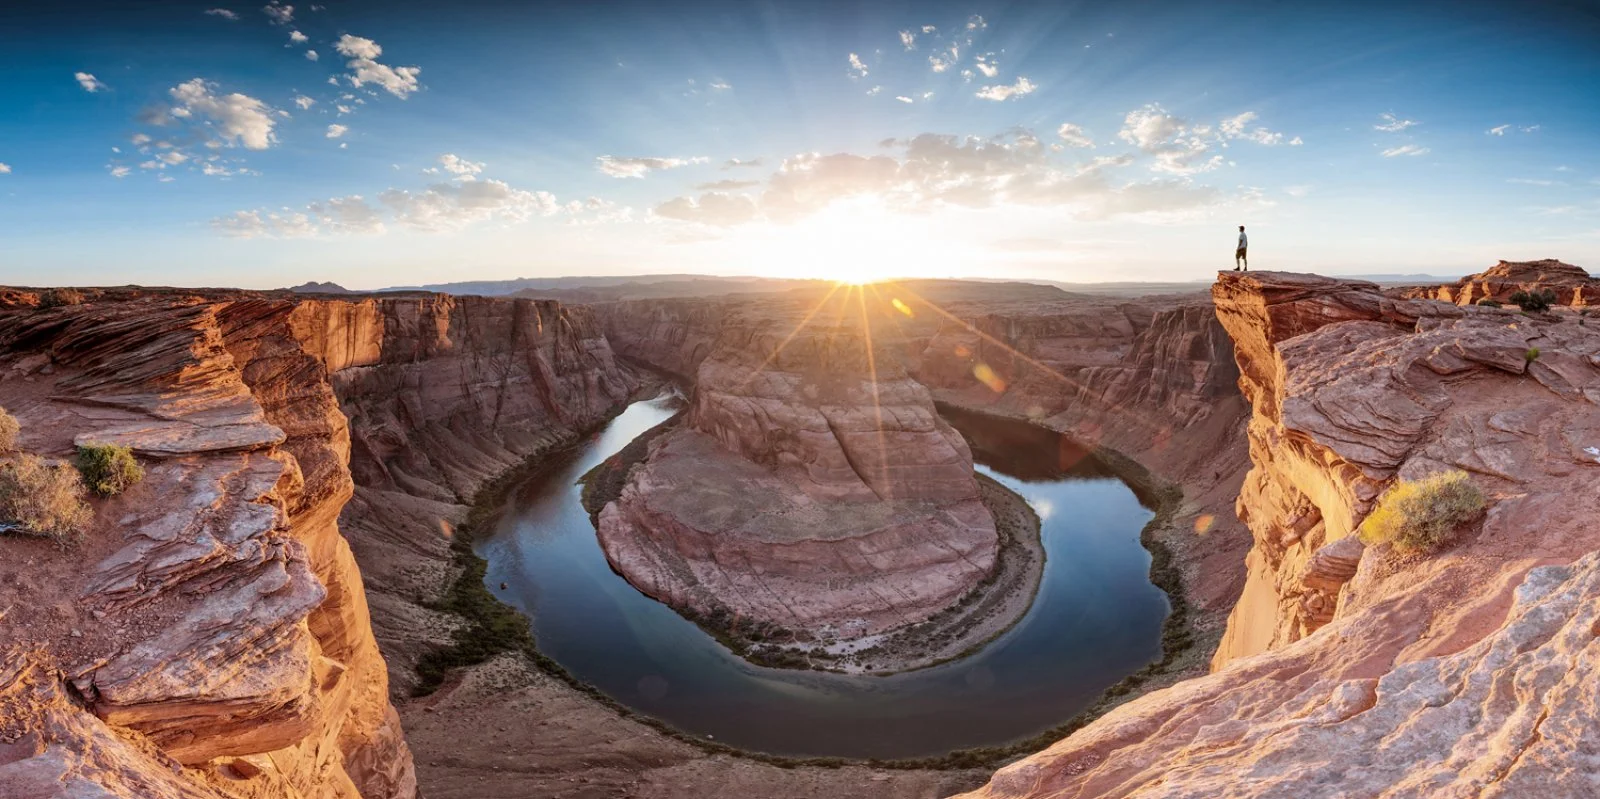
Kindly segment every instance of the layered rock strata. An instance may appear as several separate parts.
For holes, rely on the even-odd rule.
[[[22,421],[20,449],[65,458],[75,443],[125,443],[145,462],[146,480],[122,497],[95,501],[96,519],[81,545],[64,552],[46,541],[0,536],[0,616],[16,646],[0,679],[0,702],[11,708],[0,753],[0,796],[53,796],[68,786],[126,796],[411,797],[418,789],[373,629],[392,631],[384,649],[402,653],[397,673],[411,679],[405,656],[448,640],[454,621],[413,604],[441,592],[450,578],[449,533],[476,485],[536,452],[565,443],[622,405],[634,386],[587,315],[556,303],[419,295],[310,300],[247,292],[88,291],[88,303],[44,310],[33,291],[8,291],[0,302],[0,403]],[[376,581],[374,626],[356,555]]]
[[[1002,770],[976,797],[1258,796],[1588,796],[1600,786],[1600,775],[1580,754],[1593,747],[1591,684],[1600,658],[1593,631],[1600,564],[1592,507],[1571,500],[1600,491],[1600,412],[1600,334],[1572,312],[1533,317],[1512,311],[1388,297],[1372,284],[1297,274],[1223,272],[1213,292],[1219,317],[1235,342],[1242,390],[1254,409],[1248,432],[1253,465],[1238,506],[1255,539],[1246,586],[1210,675],[1150,694],[1121,707],[1047,750]],[[1492,499],[1487,514],[1444,550],[1420,558],[1362,544],[1354,533],[1388,485],[1449,469],[1465,469]]]
[[[1576,307],[1591,307],[1600,303],[1600,280],[1591,276],[1582,268],[1552,258],[1537,261],[1519,262],[1501,261],[1482,272],[1466,276],[1455,283],[1438,286],[1408,287],[1397,292],[1400,297],[1436,299],[1461,305],[1471,305],[1483,300],[1491,300],[1504,304],[1511,304],[1511,295],[1519,291],[1533,292],[1550,291],[1555,295],[1555,304]]]
[[[815,637],[851,639],[886,631],[925,620],[971,590],[994,566],[997,538],[992,516],[979,498],[970,451],[962,437],[936,415],[929,392],[906,375],[896,360],[877,350],[861,324],[779,318],[723,324],[710,355],[699,362],[692,406],[685,425],[651,443],[649,458],[598,517],[599,537],[614,567],[644,592],[702,616],[724,613]]]

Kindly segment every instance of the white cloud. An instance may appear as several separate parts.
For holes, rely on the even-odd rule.
[[[931,34],[937,32],[936,26],[930,25],[925,25],[921,27],[921,32],[924,34]]]
[[[349,129],[347,126],[339,124],[331,124],[327,126],[325,138],[334,139],[343,136]]]
[[[1285,187],[1284,192],[1292,197],[1298,198],[1302,198],[1306,196],[1310,193],[1312,187],[1307,185],[1294,185]]]
[[[473,162],[448,153],[440,156],[438,160],[444,170],[458,176],[462,179],[469,180],[483,171],[485,164],[481,162]]]
[[[1093,149],[1095,145],[1092,138],[1081,126],[1071,123],[1063,123],[1057,130],[1057,137],[1068,147]]]
[[[1431,152],[1430,148],[1420,146],[1413,144],[1408,144],[1397,147],[1388,149],[1381,152],[1382,157],[1413,156],[1419,156],[1427,154]]]
[[[970,31],[980,31],[987,28],[987,24],[982,16],[975,15],[970,17],[965,27]]]
[[[314,62],[319,60],[319,56],[316,50],[306,50],[305,53],[305,58],[309,60]]]
[[[239,16],[233,11],[221,8],[214,8],[203,11],[203,14],[215,16],[231,20],[238,20]]]
[[[0,162],[0,174],[10,174],[12,171],[12,167],[8,164]]]
[[[1486,132],[1487,134],[1495,136],[1502,136],[1512,127],[1509,123],[1490,128]]]
[[[621,158],[607,155],[597,158],[598,169],[603,173],[616,178],[643,178],[651,171],[671,169],[689,165],[705,163],[710,159],[703,157],[681,158],[639,157]]]
[[[1025,77],[1019,77],[1014,84],[1008,85],[987,86],[980,89],[976,94],[978,98],[996,101],[1003,101],[1032,93],[1038,87]]]
[[[229,145],[238,144],[253,150],[266,149],[276,141],[273,129],[275,122],[271,108],[258,99],[239,93],[219,95],[213,93],[214,84],[210,84],[201,78],[195,78],[170,89],[169,93],[176,103],[167,113],[182,120],[197,115],[208,122],[207,130],[213,132]]]
[[[135,133],[130,138],[130,142],[137,146],[141,146],[147,144],[151,141],[151,137],[149,135],[142,133]]]
[[[310,217],[316,220],[323,232],[338,234],[372,234],[383,233],[385,229],[382,213],[358,194],[314,203],[307,207]]]
[[[1225,162],[1221,155],[1213,155],[1207,159],[1213,140],[1211,126],[1194,124],[1167,112],[1159,104],[1151,104],[1127,113],[1118,139],[1134,145],[1144,152],[1155,157],[1152,170],[1177,175],[1191,175],[1215,170]]]
[[[730,158],[723,163],[722,169],[739,168],[753,168],[761,166],[764,161],[760,158],[746,159]]]
[[[164,183],[174,182],[175,178],[170,175],[162,174],[157,177],[157,181]]]
[[[564,209],[549,192],[518,190],[499,180],[476,180],[457,183],[437,183],[416,191],[391,188],[377,195],[375,203],[358,194],[311,203],[301,210],[290,209],[241,211],[211,220],[212,227],[225,236],[249,238],[384,233],[390,224],[422,232],[450,232],[483,221],[517,222],[536,216],[552,216]],[[591,209],[590,204],[579,204],[578,210]]]
[[[1512,178],[1507,180],[1508,183],[1546,187],[1550,186],[1559,185],[1558,181],[1539,179]]]
[[[848,61],[850,68],[850,76],[855,79],[866,77],[869,73],[867,66],[862,61],[857,53],[851,52],[848,56]]]
[[[294,6],[281,4],[278,0],[271,0],[262,10],[273,24],[283,25],[287,24],[293,20],[293,16]]]
[[[998,66],[994,63],[992,54],[978,56],[975,60],[975,68],[986,77],[993,78],[997,76],[999,72]]]
[[[297,44],[303,43],[309,40],[309,37],[297,30],[292,30],[289,35],[290,43]]]
[[[733,88],[731,84],[723,81],[717,81],[710,84],[711,90],[720,91],[729,90]]]
[[[1530,133],[1535,132],[1539,130],[1541,126],[1537,124],[1534,125],[1521,127],[1520,126],[1519,130],[1524,133]]]
[[[1259,125],[1252,129],[1248,126],[1259,117],[1255,112],[1244,112],[1234,117],[1222,120],[1217,126],[1223,139],[1240,139],[1268,146],[1275,146],[1286,143],[1292,146],[1298,146],[1304,142],[1298,137],[1285,141],[1284,134],[1270,130]]]
[[[316,228],[310,217],[303,213],[288,212],[286,208],[284,212],[241,211],[212,220],[211,226],[226,236],[242,238],[256,238],[260,237],[283,238],[307,237],[315,234]]]
[[[881,86],[875,85],[865,92],[869,96],[875,96],[881,92],[882,88]]]
[[[900,40],[905,50],[910,51],[915,49],[915,42],[916,34],[910,30],[903,30],[899,32]]]
[[[92,74],[80,71],[73,74],[75,79],[83,89],[91,93],[94,93],[107,88],[106,84],[100,81]]]
[[[182,151],[174,150],[169,150],[156,155],[156,159],[168,165],[177,165],[189,160],[189,156]]]
[[[653,215],[665,218],[724,227],[736,225],[751,221],[758,215],[755,201],[746,196],[713,191],[702,194],[698,199],[686,197],[677,197],[660,204],[652,210]]]
[[[110,175],[116,178],[123,178],[127,176],[131,173],[131,168],[127,166],[116,166],[109,169]]]
[[[903,103],[910,104],[914,102],[913,98],[906,96],[896,96],[895,99]]]
[[[1402,131],[1413,126],[1422,124],[1416,121],[1405,119],[1401,119],[1392,113],[1384,113],[1380,115],[1381,123],[1374,126],[1375,130],[1387,132],[1397,132]]]
[[[898,156],[808,153],[785,159],[757,196],[710,191],[697,197],[682,196],[656,206],[656,217],[721,227],[761,221],[784,224],[808,217],[839,201],[870,196],[891,210],[923,211],[946,207],[982,208],[1016,206],[1054,207],[1084,219],[1136,216],[1157,221],[1197,215],[1215,208],[1271,204],[1258,189],[1225,193],[1185,177],[1139,182],[1114,179],[1115,172],[1136,162],[1129,153],[1077,161],[1058,158],[1057,151],[1025,129],[987,138],[924,134],[905,140],[887,140],[882,146],[900,149]],[[710,183],[700,189],[724,188]]]
[[[393,67],[377,62],[382,53],[382,48],[372,40],[344,33],[336,43],[335,48],[342,55],[350,59],[346,64],[353,74],[347,77],[353,87],[360,87],[366,84],[375,84],[403,100],[420,87],[417,77],[421,67]]]
[[[305,110],[310,108],[317,102],[313,98],[303,95],[298,95],[294,98],[294,102],[300,109]]]

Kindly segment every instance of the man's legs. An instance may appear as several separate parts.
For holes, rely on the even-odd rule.
[[[1247,252],[1244,251],[1240,251],[1239,256],[1243,263],[1243,271],[1248,271],[1248,263]]]

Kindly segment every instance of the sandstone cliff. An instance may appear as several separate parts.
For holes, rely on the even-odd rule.
[[[22,422],[21,448],[60,458],[76,442],[125,443],[148,462],[146,480],[123,496],[97,503],[95,522],[81,547],[66,552],[39,540],[3,538],[7,640],[33,652],[11,669],[7,700],[27,708],[0,765],[0,794],[45,796],[97,786],[125,796],[227,796],[410,797],[416,793],[410,758],[388,699],[384,667],[372,637],[359,574],[335,521],[353,486],[344,462],[349,437],[323,370],[285,342],[239,338],[235,304],[192,296],[134,296],[44,310],[23,303],[0,309],[0,351],[5,353],[0,399]],[[110,737],[133,742],[110,751],[99,747]]]
[[[1592,503],[1572,501],[1600,490],[1600,413],[1600,333],[1571,312],[1529,317],[1518,312],[1387,297],[1372,284],[1301,275],[1224,272],[1214,290],[1218,315],[1236,343],[1241,389],[1254,408],[1248,432],[1253,467],[1240,496],[1239,511],[1254,536],[1248,581],[1210,675],[1134,700],[1045,751],[1002,770],[976,797],[1235,796],[1590,796],[1600,787],[1600,773],[1581,755],[1595,746],[1592,682],[1600,663],[1593,627],[1600,567]],[[1428,557],[1401,557],[1387,546],[1367,547],[1352,535],[1388,484],[1450,468],[1465,469],[1492,498],[1488,514],[1455,545]]]
[[[1461,305],[1471,305],[1483,300],[1492,300],[1509,305],[1511,295],[1518,291],[1552,291],[1556,297],[1556,304],[1577,307],[1590,307],[1600,303],[1600,279],[1593,278],[1582,268],[1552,258],[1538,261],[1520,262],[1502,261],[1482,272],[1466,276],[1455,283],[1439,286],[1409,287],[1397,292],[1402,297],[1436,299]]]
[[[542,449],[564,443],[620,406],[634,386],[585,312],[543,302],[419,295],[304,300],[249,292],[91,291],[88,303],[41,310],[33,292],[8,291],[0,304],[0,403],[22,420],[22,449],[64,458],[76,441],[127,443],[148,464],[146,481],[122,497],[97,502],[96,522],[80,549],[63,552],[40,540],[0,537],[0,620],[16,648],[0,661],[0,700],[8,709],[0,748],[0,796],[53,796],[97,786],[119,796],[411,797],[416,781],[373,632],[378,627],[398,676],[410,680],[409,657],[448,638],[453,621],[412,604],[437,594],[450,576],[449,529],[477,484]],[[374,625],[350,543],[373,581]]]

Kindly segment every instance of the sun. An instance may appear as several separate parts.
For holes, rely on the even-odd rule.
[[[886,208],[877,197],[860,197],[835,203],[813,215],[788,225],[771,225],[751,234],[744,248],[756,251],[750,256],[760,274],[795,279],[822,279],[850,285],[862,285],[907,277],[942,276],[951,272],[950,256],[931,244],[925,220],[909,219]]]

